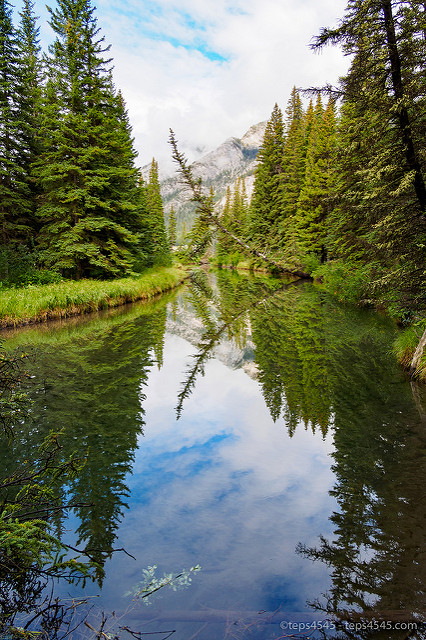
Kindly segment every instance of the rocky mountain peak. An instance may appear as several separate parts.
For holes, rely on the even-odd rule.
[[[251,126],[241,139],[242,146],[249,148],[255,149],[259,149],[262,144],[266,126],[266,120],[255,125]]]
[[[222,203],[228,186],[232,187],[238,179],[244,177],[246,181],[246,189],[249,196],[253,183],[257,155],[262,142],[267,122],[262,122],[252,126],[241,138],[231,137],[225,141],[216,149],[210,152],[192,164],[193,173],[196,178],[200,177],[207,193],[212,186],[215,196],[215,202]],[[194,204],[190,202],[187,190],[180,180],[179,176],[173,176],[162,181],[160,187],[167,218],[172,205],[176,213],[178,232],[185,226],[187,230],[191,227],[194,214]]]

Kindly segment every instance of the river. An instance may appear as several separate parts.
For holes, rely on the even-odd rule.
[[[58,597],[89,597],[89,622],[95,629],[104,614],[109,616],[103,630],[113,636],[183,640],[273,640],[286,637],[319,637],[388,638],[424,638],[426,539],[426,393],[400,372],[390,348],[397,329],[385,315],[342,306],[311,283],[292,284],[225,271],[214,275],[199,272],[192,284],[159,299],[97,314],[8,332],[6,349],[28,354],[30,413],[20,419],[16,440],[0,454],[0,464],[6,474],[32,455],[50,429],[62,429],[63,458],[75,451],[88,455],[86,465],[64,491],[80,506],[57,524],[66,543],[89,549],[103,566],[98,583],[88,583],[84,589],[58,583],[55,588]],[[171,573],[175,580],[142,599],[147,583]],[[87,637],[88,627],[80,627],[70,638]],[[409,628],[415,622],[419,630],[409,637]]]

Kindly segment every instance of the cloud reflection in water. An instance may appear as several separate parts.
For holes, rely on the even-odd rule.
[[[257,382],[240,370],[230,370],[217,360],[208,361],[204,377],[200,377],[179,421],[175,420],[176,397],[191,346],[181,338],[167,333],[164,354],[164,366],[151,372],[145,403],[146,425],[129,482],[131,493],[128,512],[119,532],[121,545],[138,558],[137,565],[129,559],[113,557],[103,592],[103,600],[117,606],[117,593],[124,593],[130,583],[138,581],[140,568],[155,563],[163,571],[173,571],[199,563],[203,568],[188,591],[167,595],[167,608],[195,610],[201,607],[238,611],[274,610],[279,607],[303,612],[306,600],[327,589],[328,577],[325,568],[311,563],[295,554],[296,543],[315,544],[320,533],[330,535],[332,529],[327,517],[336,505],[328,493],[333,484],[329,454],[332,449],[331,436],[324,440],[301,427],[290,440],[283,422],[272,423]]]

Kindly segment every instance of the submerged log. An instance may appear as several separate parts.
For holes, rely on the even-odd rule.
[[[420,627],[423,623],[415,613],[407,610],[384,610],[380,611],[374,610],[358,612],[352,611],[341,611],[337,613],[327,612],[288,612],[280,610],[276,611],[246,611],[220,610],[207,608],[199,610],[163,610],[131,611],[126,616],[133,620],[147,621],[151,620],[159,622],[188,622],[242,624],[252,623],[267,624],[278,624],[282,622],[306,624],[314,624],[315,622],[328,620],[337,624],[341,622],[355,622],[366,621],[387,622],[392,624],[401,623],[411,623],[416,624]]]

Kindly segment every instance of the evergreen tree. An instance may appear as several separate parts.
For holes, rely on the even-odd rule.
[[[240,237],[245,237],[247,232],[248,216],[248,208],[247,195],[245,183],[245,179],[243,177],[237,179],[235,186],[231,210],[232,217],[234,221],[234,233]]]
[[[216,246],[216,257],[220,265],[221,264],[226,263],[227,256],[231,249],[232,240],[227,234],[219,233],[219,235]],[[229,225],[231,217],[231,208],[232,194],[230,185],[228,185],[226,191],[225,203],[221,215],[221,222],[227,229]]]
[[[160,189],[158,170],[158,163],[153,159],[151,165],[149,175],[149,180],[146,186],[147,207],[148,219],[148,227],[151,245],[150,252],[150,260],[153,265],[164,265],[169,264],[171,259],[170,252],[170,246],[167,235],[164,218],[164,212]]]
[[[225,204],[221,217],[221,222],[225,228],[235,236],[239,238],[246,237],[248,217],[248,208],[247,197],[244,178],[238,178],[235,184],[233,194],[229,185],[227,189]],[[219,238],[216,249],[216,254],[220,261],[225,260],[233,262],[238,261],[242,254],[242,247],[229,235],[222,232],[219,234]],[[238,255],[231,259],[229,255],[234,253]]]
[[[169,214],[168,227],[168,234],[170,249],[172,250],[176,244],[177,240],[177,227],[176,214],[173,206],[171,206]]]
[[[32,165],[35,161],[40,151],[40,146],[38,135],[41,123],[41,101],[42,67],[40,56],[39,30],[34,13],[34,3],[30,0],[23,0],[23,8],[20,14],[20,22],[18,33],[20,57],[22,68],[22,91],[20,105],[20,115],[23,134],[23,140],[25,144],[23,162],[25,172],[29,179],[32,196],[32,205],[34,205],[35,186],[32,177]]]
[[[43,121],[41,131],[42,151],[36,166],[36,173],[42,193],[37,213],[41,227],[39,242],[45,264],[55,267],[72,276],[114,276],[130,272],[140,258],[142,248],[140,199],[138,185],[138,172],[134,165],[135,154],[127,115],[122,97],[114,91],[109,65],[111,61],[104,56],[109,50],[99,32],[90,0],[59,0],[57,10],[50,9],[51,25],[57,37],[50,49],[51,56],[48,62],[48,79],[44,98]]]
[[[271,117],[267,124],[262,145],[258,154],[258,164],[256,170],[253,196],[250,209],[250,235],[252,240],[263,248],[275,246],[277,242],[277,231],[282,214],[283,200],[283,164],[284,136],[284,127],[282,113],[277,104],[275,104]]]
[[[321,97],[319,97],[317,103],[312,124],[307,138],[304,181],[298,201],[297,222],[298,243],[303,253],[316,253],[322,263],[327,257],[328,228],[328,216],[331,210],[335,188],[336,172],[336,128],[335,109],[333,103],[330,99],[325,112],[322,106]]]
[[[21,108],[23,93],[23,67],[18,36],[12,22],[12,10],[7,0],[0,0],[0,241],[3,247],[11,243],[28,240],[30,233],[30,224],[31,210],[29,194],[27,167],[26,130],[23,123]]]
[[[425,217],[426,203],[424,126],[425,100],[424,71],[426,47],[424,37],[425,11],[424,3],[386,0],[363,2],[359,0],[350,0],[340,26],[334,30],[323,30],[314,46],[320,47],[329,42],[341,44],[345,52],[353,57],[349,72],[342,80],[340,91],[343,96],[341,138],[339,145],[340,171],[342,175],[340,208],[333,213],[332,254],[373,266],[371,293],[376,300],[383,298],[397,307],[425,308]]]
[[[284,186],[282,201],[282,214],[279,229],[279,235],[281,248],[291,255],[297,254],[295,231],[295,218],[297,210],[297,204],[303,182],[305,165],[304,158],[305,153],[304,116],[303,108],[300,96],[294,86],[286,109],[285,144],[283,151],[282,164],[283,170],[282,179]]]

